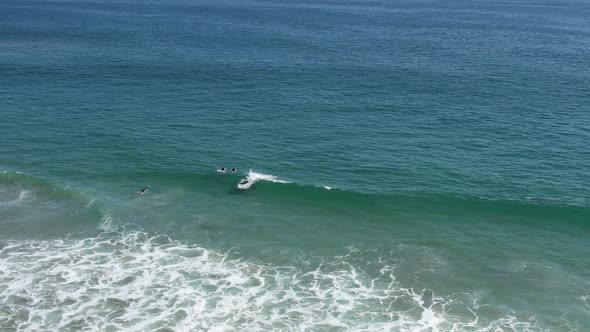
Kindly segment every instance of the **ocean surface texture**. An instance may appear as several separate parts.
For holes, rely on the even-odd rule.
[[[349,0],[170,0],[136,1],[1,0],[0,5],[0,331],[326,331],[459,332],[590,331],[590,3],[586,0],[429,1]],[[238,172],[216,172],[219,167],[238,167]]]

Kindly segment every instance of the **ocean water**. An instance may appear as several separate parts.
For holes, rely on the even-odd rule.
[[[228,1],[58,1],[2,0],[0,10],[0,331],[590,331],[590,4],[586,1],[513,0],[503,1],[354,1],[350,0]],[[238,167],[237,173],[217,173],[219,167]],[[249,189],[237,188],[241,179],[249,179]]]

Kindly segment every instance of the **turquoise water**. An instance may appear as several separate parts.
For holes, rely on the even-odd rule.
[[[0,331],[585,331],[590,330],[590,149],[590,65],[590,4],[582,1],[433,2],[341,1],[217,1],[91,2],[7,0],[0,3]],[[236,174],[216,172],[218,167],[238,167]],[[249,189],[237,188],[244,178],[251,180]]]

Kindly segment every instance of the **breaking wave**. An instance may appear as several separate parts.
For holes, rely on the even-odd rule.
[[[24,331],[119,330],[163,331],[167,330],[250,331],[496,331],[505,329],[513,331],[535,331],[534,317],[518,315],[506,308],[481,305],[470,295],[439,296],[429,289],[403,288],[396,280],[396,266],[384,259],[375,260],[376,273],[370,274],[355,263],[356,250],[351,248],[348,255],[313,261],[302,258],[299,264],[278,266],[242,258],[237,254],[213,250],[173,240],[166,236],[141,232],[104,233],[97,237],[78,240],[17,241],[6,243],[0,250],[0,328]],[[479,310],[497,313],[494,320],[478,320]]]
[[[265,181],[277,183],[289,183],[288,181],[280,180],[276,176],[267,174],[259,173],[250,170],[246,177],[240,181],[237,187],[240,189],[248,189],[258,181]]]
[[[95,201],[78,191],[64,186],[59,186],[40,178],[13,171],[0,171],[0,237],[54,236],[94,229],[96,225],[103,217],[102,213]]]

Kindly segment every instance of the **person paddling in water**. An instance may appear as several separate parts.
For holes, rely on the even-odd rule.
[[[146,189],[148,188],[144,188],[140,189],[137,193],[138,195],[142,195],[149,190]]]
[[[231,169],[231,172],[235,173],[236,171],[237,173],[237,169],[235,167]]]

